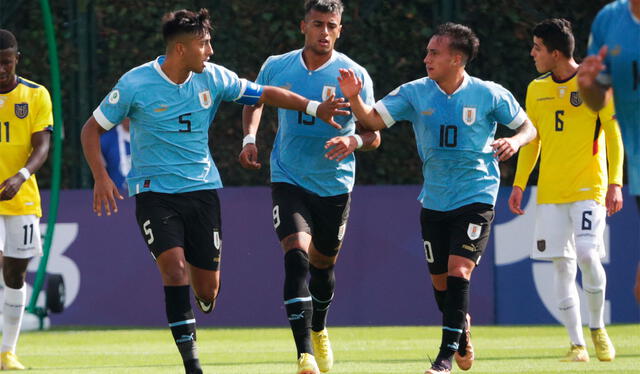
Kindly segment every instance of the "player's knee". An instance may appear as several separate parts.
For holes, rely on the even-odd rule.
[[[586,266],[591,267],[595,265],[600,262],[600,257],[597,248],[593,248],[592,246],[582,246],[576,245],[576,251],[577,261],[581,268]]]
[[[162,278],[165,285],[181,285],[188,284],[189,280],[188,274],[185,268],[181,266],[175,266],[168,269],[162,269]]]
[[[20,289],[24,285],[26,277],[26,272],[27,271],[23,272],[17,269],[5,268],[3,271],[3,276],[5,285],[11,288],[16,289]]]
[[[284,259],[285,265],[285,273],[287,277],[293,277],[295,278],[306,277],[309,271],[309,259],[307,253],[300,249],[296,248],[290,250],[286,252]]]

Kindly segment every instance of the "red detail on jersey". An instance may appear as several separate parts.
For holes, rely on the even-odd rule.
[[[593,143],[593,155],[596,155],[597,154],[599,149],[598,145],[598,141],[596,139]]]

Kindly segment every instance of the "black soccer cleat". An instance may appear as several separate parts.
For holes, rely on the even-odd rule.
[[[215,307],[216,300],[214,299],[213,301],[209,302],[200,298],[197,296],[195,296],[196,303],[199,308],[203,313],[207,314],[212,312]]]

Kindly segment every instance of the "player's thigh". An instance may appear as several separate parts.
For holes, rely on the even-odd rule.
[[[296,186],[286,183],[272,183],[272,209],[273,225],[278,238],[281,243],[288,237],[295,239],[292,234],[303,233],[311,236],[312,228],[312,220],[310,212],[308,197],[308,193]],[[289,245],[283,242],[284,249],[288,250]],[[293,240],[302,243],[308,240]],[[307,251],[309,248],[299,248]]]
[[[222,237],[220,203],[218,195],[216,190],[202,190],[186,193],[185,197],[188,201],[182,214],[184,220],[185,230],[185,256],[188,263],[198,268],[210,271],[215,271],[219,270],[220,266],[222,246]]]
[[[345,235],[350,208],[350,203],[351,199],[350,194],[342,194],[340,195],[324,197],[314,196],[312,199],[311,209],[312,223],[312,236],[313,248],[323,255],[329,257],[335,257],[338,253]]]
[[[41,233],[39,223],[40,219],[35,215],[19,215],[15,216],[5,215],[0,220],[0,248],[3,252],[3,256],[6,257],[21,259],[26,259],[42,255],[42,246]]]
[[[596,250],[601,257],[605,256],[604,239],[604,233],[606,226],[606,207],[593,200],[585,200],[572,203],[569,208],[569,214],[571,218],[576,249],[582,251]]]
[[[429,270],[432,275],[446,274],[449,254],[449,245],[450,241],[449,234],[449,228],[446,219],[446,213],[422,208],[420,216],[421,230],[424,246],[425,255]]]
[[[451,229],[450,233],[451,237],[450,244],[450,254],[468,259],[477,266],[487,246],[495,213],[492,205],[480,203],[474,203],[457,209],[450,221]]]
[[[575,251],[572,226],[569,208],[570,204],[541,204],[536,206],[536,223],[534,236],[535,240],[531,254],[531,259],[547,260],[551,260],[555,258],[575,258]]]
[[[146,244],[153,257],[157,259],[163,252],[176,247],[184,248],[185,244],[184,238],[185,236],[183,219],[180,214],[183,205],[180,194],[168,194],[152,192],[145,192],[135,195],[136,203],[135,215],[141,233]]]

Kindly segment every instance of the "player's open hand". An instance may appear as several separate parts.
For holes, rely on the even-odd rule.
[[[329,139],[325,144],[324,148],[329,152],[325,153],[325,157],[331,160],[341,161],[356,150],[358,144],[356,140],[353,136],[340,136]]]
[[[508,202],[509,208],[512,213],[516,214],[521,215],[525,213],[521,208],[522,199],[523,195],[523,190],[517,186],[513,186]]]
[[[0,185],[0,201],[10,200],[17,194],[25,180],[23,175],[17,172],[15,175],[2,182]]]
[[[107,216],[110,216],[112,212],[117,214],[118,210],[116,202],[116,198],[120,200],[124,199],[110,177],[102,180],[97,180],[94,185],[94,189],[93,210],[98,216],[102,216],[103,207],[104,205],[104,210]]]
[[[258,152],[257,147],[254,143],[246,144],[239,155],[239,161],[242,166],[247,169],[256,170],[261,169],[261,163],[258,162]]]
[[[607,53],[608,48],[605,44],[600,50],[597,55],[593,55],[586,57],[580,65],[578,71],[577,76],[577,80],[580,87],[591,87],[596,80],[596,78],[605,68],[604,60],[605,60]]]
[[[616,213],[623,208],[623,199],[622,195],[621,186],[614,184],[609,184],[608,188],[605,201],[605,205],[607,210],[607,215],[610,216]]]
[[[506,138],[500,138],[495,140],[491,145],[494,150],[494,156],[501,161],[505,161],[515,154],[519,149],[521,145],[520,142],[512,137],[508,137]]]
[[[353,69],[343,69],[339,69],[340,75],[337,79],[338,79],[342,93],[348,100],[358,95],[362,89],[363,83],[361,79],[357,77]]]
[[[333,127],[337,129],[342,129],[341,125],[334,121],[333,117],[339,115],[344,115],[342,116],[351,115],[350,111],[344,110],[342,109],[350,107],[350,105],[347,101],[346,103],[344,98],[340,98],[336,99],[334,93],[319,105],[316,112],[316,116],[329,124]]]

